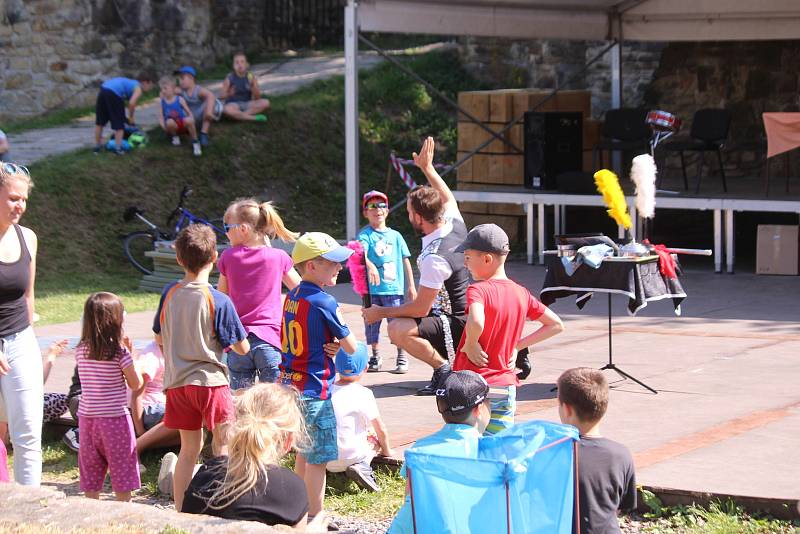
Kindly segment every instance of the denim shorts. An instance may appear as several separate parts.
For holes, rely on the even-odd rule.
[[[165,403],[157,403],[149,405],[143,407],[142,422],[146,431],[150,429],[163,420],[165,412]]]
[[[371,304],[386,307],[398,307],[404,303],[404,299],[403,295],[370,295]],[[373,345],[378,343],[381,324],[382,324],[382,320],[370,324],[365,322],[365,331],[366,343],[369,345]],[[393,319],[387,317],[387,322],[391,322]]]
[[[325,464],[338,458],[338,450],[336,420],[331,399],[323,400],[302,395],[301,400],[303,413],[311,444],[299,451],[309,464]]]
[[[246,355],[241,355],[231,352],[227,354],[227,364],[229,372],[231,389],[235,390],[250,387],[257,381],[262,382],[277,382],[280,373],[279,368],[282,356],[279,349],[261,339],[251,332],[247,337],[250,344],[250,350]]]

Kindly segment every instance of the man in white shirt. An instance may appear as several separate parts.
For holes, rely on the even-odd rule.
[[[418,153],[413,154],[414,161],[427,177],[429,185],[419,186],[409,193],[407,207],[410,222],[416,231],[422,234],[422,250],[417,261],[420,274],[417,298],[398,307],[371,306],[362,310],[365,321],[374,322],[384,318],[396,318],[389,324],[388,331],[392,343],[433,368],[431,384],[417,391],[417,395],[433,395],[439,382],[447,375],[466,322],[466,290],[469,283],[469,274],[463,263],[463,253],[453,251],[466,237],[467,230],[453,194],[433,166],[434,140],[429,136]]]

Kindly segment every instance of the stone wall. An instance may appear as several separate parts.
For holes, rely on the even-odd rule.
[[[263,46],[260,27],[264,6],[264,0],[40,0],[33,2],[18,0],[0,0],[0,120],[30,116],[63,107],[92,104],[98,87],[105,78],[122,75],[134,76],[142,69],[152,70],[156,74],[168,73],[178,65],[188,63],[201,67],[210,65],[218,58],[240,48],[251,50]]]

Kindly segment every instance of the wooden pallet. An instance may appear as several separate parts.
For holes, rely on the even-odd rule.
[[[153,259],[154,265],[154,270],[153,274],[143,276],[140,282],[138,289],[142,291],[155,292],[161,293],[166,285],[184,277],[184,271],[177,263],[175,249],[163,248],[159,248],[153,251],[148,251],[144,254]],[[209,281],[215,285],[218,281],[219,274],[215,267],[210,277]],[[227,246],[218,246],[218,252],[222,252]]]

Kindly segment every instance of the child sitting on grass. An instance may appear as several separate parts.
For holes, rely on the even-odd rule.
[[[159,124],[171,141],[173,146],[181,145],[180,135],[188,133],[192,141],[193,156],[201,156],[202,152],[194,119],[186,101],[179,95],[174,77],[164,76],[159,80],[160,94],[160,105],[158,111]]]
[[[112,488],[118,501],[130,501],[132,491],[141,487],[135,443],[135,435],[128,407],[126,385],[134,390],[142,387],[142,379],[132,360],[130,340],[123,335],[123,304],[117,296],[111,293],[99,292],[91,295],[87,300],[84,308],[81,340],[76,349],[76,360],[82,386],[82,395],[78,412],[81,441],[79,451],[80,488],[88,498],[98,499],[107,473],[110,472]]]
[[[233,57],[233,72],[229,73],[223,82],[221,94],[225,101],[223,111],[224,115],[235,120],[265,122],[267,117],[263,114],[270,106],[269,100],[261,97],[257,79],[249,70],[249,65],[244,52],[236,52]]]
[[[376,453],[376,445],[382,456],[392,456],[387,428],[381,418],[373,392],[359,383],[368,363],[366,346],[360,343],[352,355],[341,350],[337,353],[335,361],[338,379],[331,389],[331,397],[336,418],[338,459],[327,464],[327,470],[331,472],[345,472],[347,476],[362,488],[371,491],[380,491],[371,467],[371,462]],[[370,428],[374,430],[375,437],[368,432]],[[377,443],[372,442],[377,436]]]

